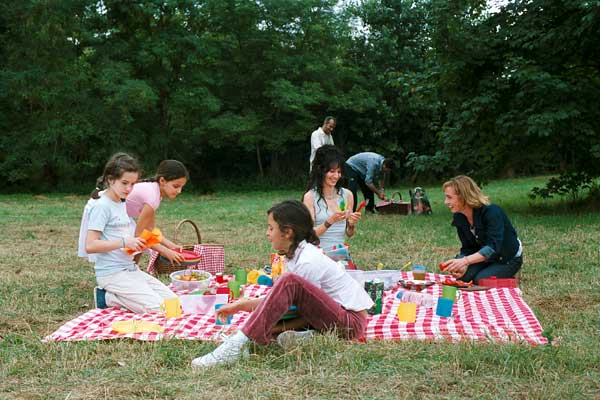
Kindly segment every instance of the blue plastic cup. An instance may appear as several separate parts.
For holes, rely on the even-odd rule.
[[[436,315],[443,317],[448,317],[452,316],[452,310],[454,302],[454,300],[442,297],[440,297],[437,304],[436,311]]]
[[[227,316],[227,318],[226,323],[222,323],[216,316],[216,311],[220,308],[226,304],[215,304],[215,325],[227,325],[231,324],[232,316],[232,315]]]

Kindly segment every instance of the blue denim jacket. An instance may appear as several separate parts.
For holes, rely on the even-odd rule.
[[[461,242],[461,248],[459,257],[467,256],[478,252],[487,258],[487,262],[496,261],[506,261],[512,259],[517,253],[519,249],[519,243],[517,233],[503,210],[495,204],[490,204],[473,210],[473,222],[475,235],[471,232],[469,223],[465,215],[461,213],[455,213],[453,218],[452,225],[456,227],[459,238]]]

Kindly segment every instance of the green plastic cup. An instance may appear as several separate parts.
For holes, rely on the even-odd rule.
[[[235,281],[239,282],[241,284],[245,284],[247,281],[247,271],[244,269],[237,269],[234,273]]]
[[[457,293],[457,289],[455,286],[443,285],[442,290],[442,297],[448,299],[455,301],[456,299]]]
[[[228,282],[228,286],[231,292],[232,299],[233,298],[239,298],[240,296],[240,291],[241,283],[238,281],[234,279]]]

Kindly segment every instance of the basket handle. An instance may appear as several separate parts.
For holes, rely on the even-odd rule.
[[[402,196],[400,192],[397,192],[393,193],[390,199],[391,202],[395,202],[394,201],[396,194],[398,195],[398,201],[402,201]]]
[[[173,239],[176,243],[177,241],[177,234],[179,230],[184,223],[188,223],[191,224],[195,231],[197,238],[197,244],[201,244],[201,235],[198,227],[192,220],[188,219],[184,219],[178,223],[175,229],[175,231]]]

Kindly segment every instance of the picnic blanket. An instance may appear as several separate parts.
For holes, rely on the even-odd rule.
[[[381,315],[369,315],[366,333],[366,340],[409,340],[448,341],[455,342],[464,340],[494,342],[520,342],[535,345],[547,344],[547,339],[542,336],[543,329],[533,312],[523,299],[521,290],[517,288],[503,288],[474,292],[460,291],[460,295],[454,305],[452,317],[444,318],[435,315],[435,308],[417,307],[416,323],[399,322],[396,312],[400,300],[396,298],[397,292],[404,289],[397,285],[385,291]],[[184,314],[179,318],[166,319],[163,315],[157,313],[139,314],[116,308],[91,310],[66,323],[53,333],[44,338],[44,342],[59,341],[100,340],[129,338],[138,340],[151,341],[174,339],[197,340],[221,340],[223,333],[228,334],[242,327],[250,313],[240,312],[234,315],[230,325],[215,325],[214,315]],[[163,333],[155,332],[121,334],[110,328],[114,322],[134,319],[156,323],[164,328]],[[269,291],[269,287],[258,285],[247,285],[244,290],[245,297],[256,297],[264,295]],[[426,288],[423,292],[433,295],[436,299],[441,296],[442,286],[436,284]],[[427,279],[439,282],[443,280],[444,275],[427,274]],[[401,274],[403,279],[411,279],[413,275],[409,272]]]

